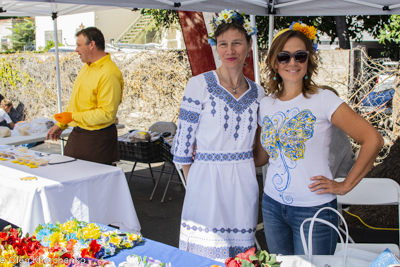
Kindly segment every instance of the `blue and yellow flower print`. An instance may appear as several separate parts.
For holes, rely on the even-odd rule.
[[[274,160],[281,170],[282,168],[282,173],[276,173],[273,177],[273,183],[280,196],[285,203],[290,204],[294,201],[291,196],[284,195],[284,191],[289,187],[291,179],[290,169],[294,169],[297,165],[296,161],[304,158],[305,148],[305,142],[313,137],[314,125],[316,118],[309,110],[305,110],[299,111],[299,108],[294,108],[285,112],[276,112],[270,119],[267,115],[263,119],[263,124],[261,134],[261,143],[264,149],[268,152],[270,159]]]

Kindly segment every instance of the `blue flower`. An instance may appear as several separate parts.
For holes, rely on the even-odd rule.
[[[215,46],[216,44],[215,40],[211,38],[210,39],[209,37],[208,42],[211,46]]]

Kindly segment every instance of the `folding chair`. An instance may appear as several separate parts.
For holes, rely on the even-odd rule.
[[[342,205],[398,205],[399,226],[400,228],[400,186],[396,181],[386,178],[363,178],[356,187],[344,196],[337,195],[338,207],[338,211],[342,213]],[[399,245],[395,244],[352,243],[349,244],[349,248],[356,248],[380,254],[384,249],[389,248],[391,252],[400,257]],[[344,180],[344,178],[337,178],[334,180],[339,182]],[[342,247],[338,244],[336,251],[339,251]],[[399,234],[399,242],[400,240],[400,232]]]

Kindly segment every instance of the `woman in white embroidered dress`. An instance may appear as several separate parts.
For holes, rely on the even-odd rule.
[[[265,94],[263,88],[245,77],[242,72],[245,60],[251,51],[251,34],[255,33],[244,16],[234,11],[224,10],[214,22],[221,24],[215,28],[215,37],[211,33],[209,41],[211,45],[216,43],[216,50],[222,62],[221,68],[191,78],[186,87],[181,104],[177,131],[172,150],[174,157],[174,162],[182,165],[187,184],[187,189],[183,206],[179,248],[215,260],[223,261],[254,246],[259,194],[252,151],[257,124],[257,112],[259,103]],[[194,144],[197,146],[195,159],[192,158]]]
[[[300,255],[304,252],[300,237],[300,226],[304,219],[312,217],[322,207],[337,208],[336,195],[343,195],[352,190],[370,169],[383,143],[381,135],[364,119],[356,113],[333,92],[315,84],[312,80],[312,75],[316,73],[317,63],[316,50],[311,41],[315,39],[316,28],[294,22],[289,29],[281,31],[273,40],[266,62],[269,73],[268,90],[271,94],[262,100],[260,104],[257,137],[256,148],[254,152],[256,166],[264,165],[269,159],[269,163],[262,202],[265,235],[270,253],[280,253],[284,255]],[[328,155],[333,125],[337,126],[361,145],[360,153],[353,167],[343,182],[334,181],[329,166]],[[337,241],[336,231],[327,226],[319,223],[314,226],[313,237],[313,255],[328,255],[334,253]],[[329,210],[325,210],[318,216],[337,226],[338,222],[337,215]],[[306,237],[308,232],[308,225],[304,225]]]

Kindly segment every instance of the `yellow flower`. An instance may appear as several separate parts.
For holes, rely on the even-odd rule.
[[[92,224],[88,224],[85,228],[82,229],[83,238],[86,239],[99,239],[101,235],[101,231],[100,227],[93,223]]]
[[[49,239],[50,243],[50,247],[52,247],[57,243],[61,245],[63,244],[65,248],[65,245],[67,241],[62,233],[58,232],[53,232]]]
[[[301,31],[302,27],[303,28],[301,24],[298,22],[293,25],[293,30],[296,31]]]
[[[122,239],[120,236],[114,236],[110,238],[110,242],[115,245],[119,245]]]
[[[72,229],[75,228],[77,226],[77,222],[72,220],[70,220],[65,223],[60,225],[61,230],[64,231],[71,232],[75,231]]]

